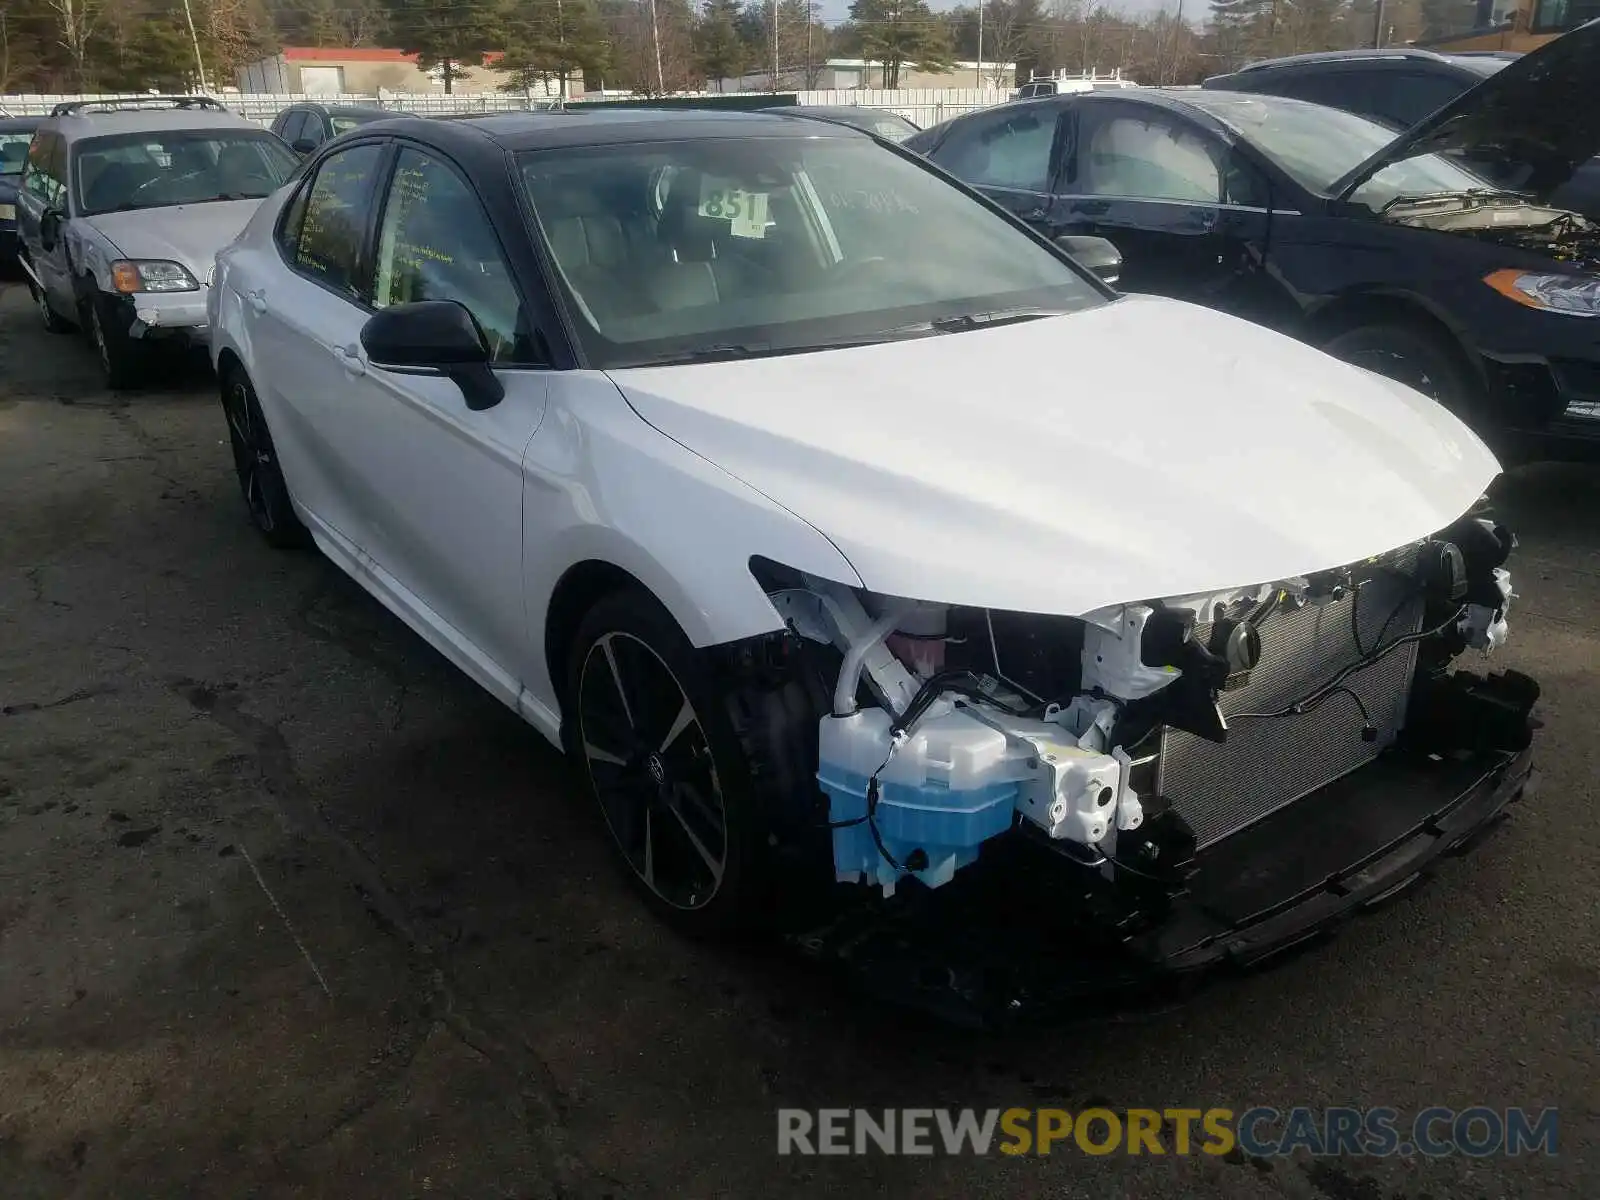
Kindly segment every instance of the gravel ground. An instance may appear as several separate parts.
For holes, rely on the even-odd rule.
[[[1600,819],[1595,815],[1597,676],[1600,470],[1555,465],[1517,471],[1499,489],[1521,537],[1510,663],[1544,684],[1541,787],[1481,849],[1316,951],[1139,1019],[997,1038],[939,1030],[868,1003],[779,953],[693,946],[646,917],[611,864],[598,824],[561,759],[317,555],[270,552],[245,524],[209,376],[200,366],[155,391],[116,397],[100,389],[84,342],[43,333],[20,285],[0,285],[0,1193],[8,1200],[58,1196],[637,1197],[884,1192],[934,1197],[1310,1197],[1322,1200],[1594,1196],[1600,1190],[1594,1131],[1600,1108]],[[1560,1153],[1555,1158],[1228,1161],[1204,1157],[777,1158],[776,1107],[1084,1104],[1123,1106],[1560,1105]]]

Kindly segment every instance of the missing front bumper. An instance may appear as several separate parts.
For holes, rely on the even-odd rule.
[[[1322,934],[1409,888],[1444,857],[1472,846],[1532,786],[1531,750],[1440,756],[1395,750],[1197,855],[1189,888],[1155,923],[1117,922],[1116,900],[1095,887],[1097,879],[1024,838],[1004,839],[953,883],[937,890],[907,889],[891,902],[854,907],[798,940],[807,953],[835,965],[879,998],[928,1010],[948,1021],[975,1026],[1079,1018],[1099,1004],[1122,1006],[1204,976],[1211,968],[1254,966]]]

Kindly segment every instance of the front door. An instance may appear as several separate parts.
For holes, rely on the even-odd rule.
[[[329,445],[350,471],[342,486],[369,508],[360,515],[370,555],[428,609],[442,636],[461,645],[470,670],[508,703],[514,703],[529,664],[523,593],[522,467],[524,452],[544,415],[550,378],[534,349],[530,313],[484,205],[464,176],[434,152],[405,146],[395,162],[374,241],[372,303],[375,308],[427,300],[454,300],[470,310],[488,339],[505,398],[489,410],[469,411],[458,386],[443,375],[392,371],[371,363],[356,343],[349,368],[354,374],[325,428]]]
[[[66,180],[66,144],[61,135],[54,130],[41,130],[33,137],[19,192],[19,234],[31,268],[58,313],[69,316],[76,312],[70,269],[67,262],[66,223],[69,204]],[[47,216],[54,225],[53,236],[46,237]]]

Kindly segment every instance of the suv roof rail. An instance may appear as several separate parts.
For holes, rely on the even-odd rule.
[[[152,94],[94,99],[87,99],[58,103],[52,107],[49,116],[86,115],[88,110],[109,111],[123,111],[151,107],[166,107],[182,109],[199,108],[227,111],[226,106],[212,97],[203,95],[171,95]]]
[[[1447,56],[1425,48],[1409,46],[1390,47],[1327,51],[1321,51],[1257,60],[1237,68],[1235,73],[1242,73],[1296,64],[1331,61],[1359,61],[1365,59],[1403,59],[1442,60]]]

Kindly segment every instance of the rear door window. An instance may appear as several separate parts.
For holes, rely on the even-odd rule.
[[[386,148],[382,143],[368,143],[332,155],[319,165],[306,193],[305,211],[293,247],[291,266],[304,275],[354,300],[365,301],[369,294],[363,260],[364,243],[372,209],[375,177]]]
[[[1044,192],[1049,188],[1052,149],[1057,125],[1058,109],[1051,105],[1037,105],[1024,109],[997,113],[972,121],[968,126],[954,130],[934,156],[939,165],[970,184],[1018,190]]]

